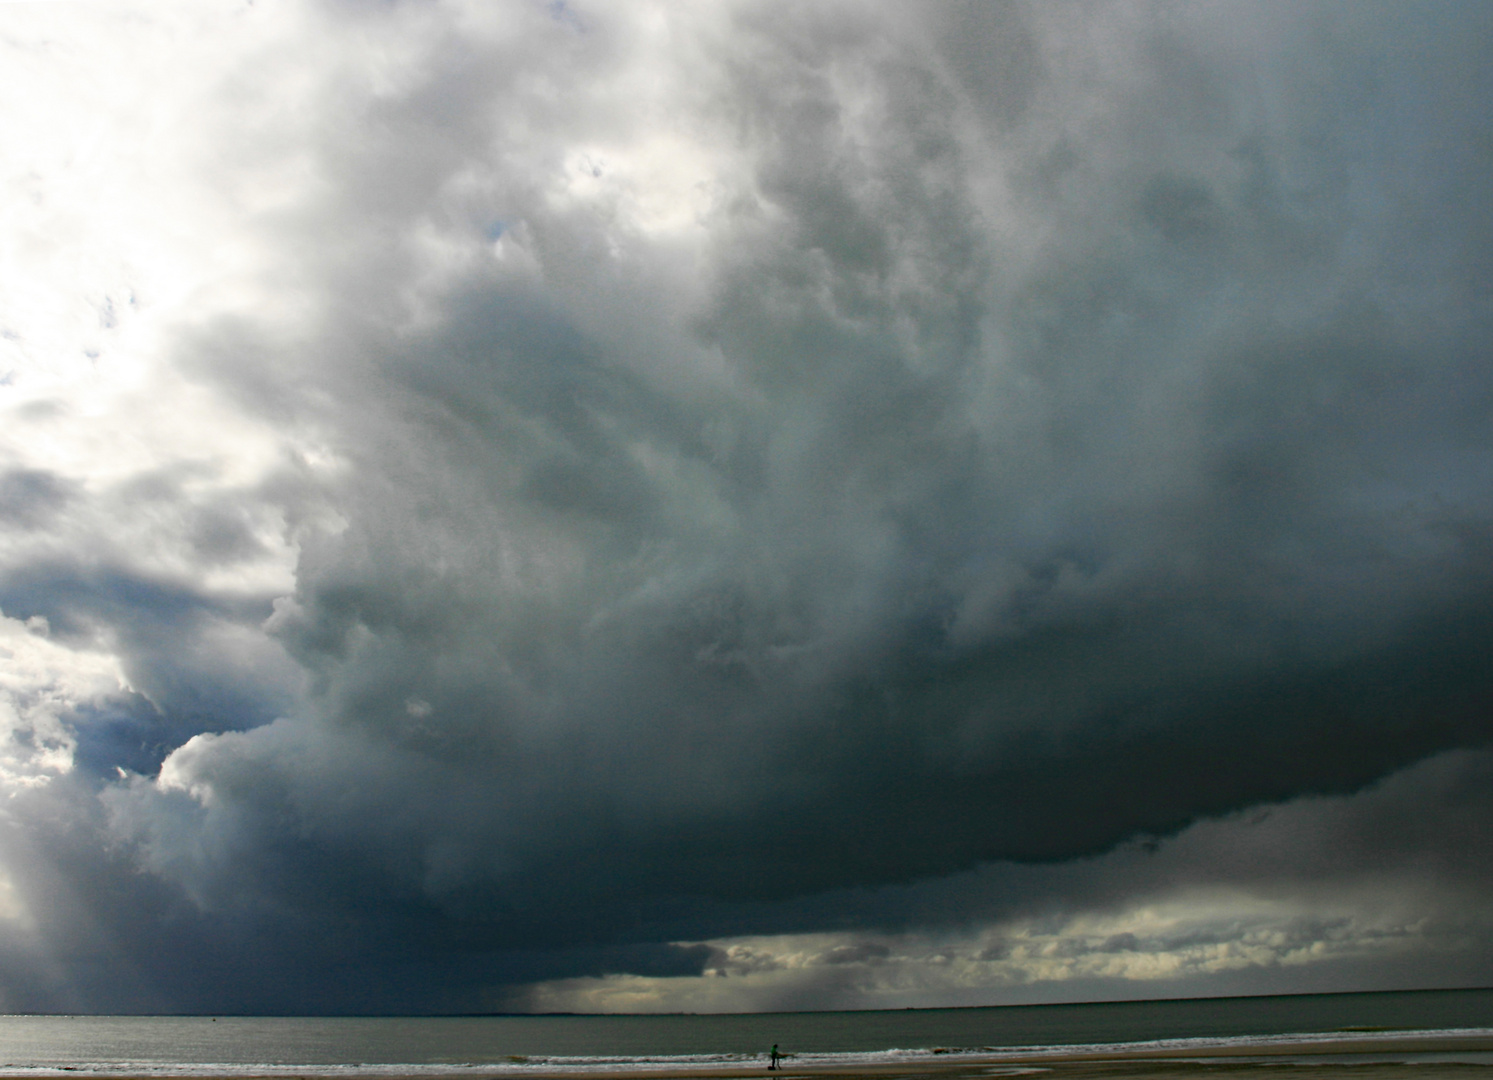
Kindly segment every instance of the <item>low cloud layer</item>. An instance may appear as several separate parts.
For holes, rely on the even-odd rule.
[[[1171,839],[1126,845],[1102,857],[1054,866],[998,864],[920,885],[819,898],[820,915],[874,914],[871,926],[828,933],[758,934],[713,941],[699,973],[617,974],[553,980],[525,988],[505,1004],[533,1011],[684,1011],[973,1005],[1264,993],[1342,991],[1374,986],[1476,985],[1488,978],[1487,876],[1482,857],[1489,842],[1491,757],[1484,751],[1439,755],[1355,796],[1313,797],[1198,823]]]
[[[205,6],[7,5],[5,104],[29,139],[0,159],[14,251],[0,267],[0,595],[5,661],[3,1008],[271,1011],[824,1007],[1481,983],[1490,977],[1486,826],[1493,606],[1490,414],[1487,11],[1454,3],[1414,12],[1388,5],[707,5],[223,3]]]

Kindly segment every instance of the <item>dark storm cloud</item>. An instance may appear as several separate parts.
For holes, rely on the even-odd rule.
[[[1493,740],[1487,254],[1484,9],[1322,5],[1309,8],[930,4],[916,8],[744,6],[679,18],[672,52],[620,12],[522,13],[489,37],[406,8],[318,16],[419,42],[419,58],[373,89],[339,67],[313,105],[304,201],[261,221],[315,317],[292,333],[241,315],[181,335],[182,365],[276,428],[316,439],[332,466],[291,466],[234,498],[200,499],[167,470],[133,497],[170,521],[201,574],[263,553],[253,507],[274,507],[296,548],[292,596],[164,583],[57,556],[6,567],[0,602],[9,616],[45,615],[60,634],[110,627],[133,683],[161,719],[130,698],[76,721],[86,772],[131,769],[95,813],[149,876],[75,863],[75,893],[176,889],[180,942],[148,919],[109,927],[151,993],[96,984],[87,1002],[296,1002],[292,1009],[470,1007],[486,986],[608,973],[695,974],[714,960],[658,941],[1003,916],[1026,907],[1019,873],[987,886],[916,885],[1004,859],[1061,863],[1266,802],[1353,791],[1434,754]],[[0,508],[28,524],[83,497],[42,474],[7,473]],[[307,680],[270,649],[236,669],[224,644],[185,649],[203,626],[262,624]],[[176,964],[199,944],[235,972],[253,955],[259,973],[225,998]],[[1056,868],[1033,892],[1100,904],[1101,878]],[[647,204],[650,154],[700,181]],[[312,955],[361,974],[293,991]],[[1375,848],[1343,842],[1333,858],[1373,869]],[[1218,874],[1213,849],[1183,871],[1200,882]],[[861,943],[834,963],[849,968],[882,946]]]
[[[1439,754],[1352,796],[1309,797],[1200,822],[1175,837],[1127,844],[1101,857],[1058,864],[992,864],[967,873],[910,885],[838,892],[764,909],[717,910],[708,921],[713,932],[751,935],[842,928],[825,939],[794,938],[785,953],[801,968],[792,986],[754,998],[756,1008],[824,1001],[869,1006],[880,993],[900,986],[904,1003],[981,1004],[996,986],[1009,1002],[1337,991],[1381,987],[1483,986],[1493,974],[1493,928],[1486,907],[1492,755],[1485,750]],[[727,946],[720,964],[738,974],[773,963],[772,939],[749,938],[746,947]],[[844,973],[841,964],[883,964],[894,958],[884,977],[869,968]],[[942,974],[949,964],[965,966],[954,981]]]
[[[775,903],[736,900],[682,912],[662,930],[674,940],[835,931],[850,935],[844,948],[854,953],[861,935],[975,927],[1025,920],[1056,924],[1080,914],[1115,913],[1195,892],[1205,895],[1231,889],[1248,896],[1291,900],[1309,911],[1315,898],[1347,896],[1360,889],[1390,907],[1411,896],[1418,917],[1478,939],[1464,962],[1485,974],[1493,960],[1493,934],[1482,915],[1488,883],[1490,769],[1493,757],[1485,751],[1454,751],[1427,759],[1353,795],[1305,797],[1198,822],[1173,837],[1138,836],[1101,856],[1055,863],[991,863],[961,873],[904,884],[835,890]],[[1228,934],[1228,927],[1210,926],[1206,932]],[[1434,984],[1433,967],[1419,981]]]

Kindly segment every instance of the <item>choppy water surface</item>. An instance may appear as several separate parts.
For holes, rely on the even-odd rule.
[[[259,1072],[447,1072],[457,1069],[521,1073],[556,1065],[619,1068],[665,1063],[704,1066],[756,1062],[773,1042],[807,1061],[904,1060],[946,1051],[1091,1046],[1163,1042],[1179,1046],[1277,1043],[1304,1033],[1333,1033],[1346,1038],[1372,1030],[1439,1032],[1470,1029],[1493,1035],[1493,990],[1351,994],[878,1012],[731,1015],[372,1018],[118,1017],[0,1016],[0,1067],[8,1072],[65,1070],[112,1073]]]

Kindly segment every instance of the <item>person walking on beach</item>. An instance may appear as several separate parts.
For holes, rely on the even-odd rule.
[[[781,1055],[779,1051],[778,1044],[773,1044],[770,1053],[771,1062],[769,1066],[769,1070],[777,1070],[779,1067],[778,1063]]]

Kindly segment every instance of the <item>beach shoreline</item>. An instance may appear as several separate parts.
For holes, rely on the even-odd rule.
[[[106,1077],[112,1080],[321,1080],[331,1076],[353,1080],[444,1080],[451,1077],[480,1078],[542,1077],[546,1080],[745,1080],[758,1077],[774,1080],[967,1080],[1005,1076],[1049,1076],[1056,1080],[1177,1080],[1197,1076],[1222,1076],[1237,1080],[1263,1080],[1304,1074],[1355,1080],[1493,1078],[1493,1034],[1450,1032],[1438,1035],[1378,1033],[1347,1037],[1288,1039],[1246,1045],[1202,1042],[1184,1047],[1149,1044],[1065,1048],[1060,1047],[918,1052],[898,1061],[863,1062],[796,1060],[790,1056],[777,1072],[762,1064],[638,1062],[625,1065],[530,1062],[411,1067],[383,1065],[239,1067],[183,1066],[160,1070],[93,1067],[20,1068],[0,1066],[0,1080],[24,1080],[61,1075]]]

